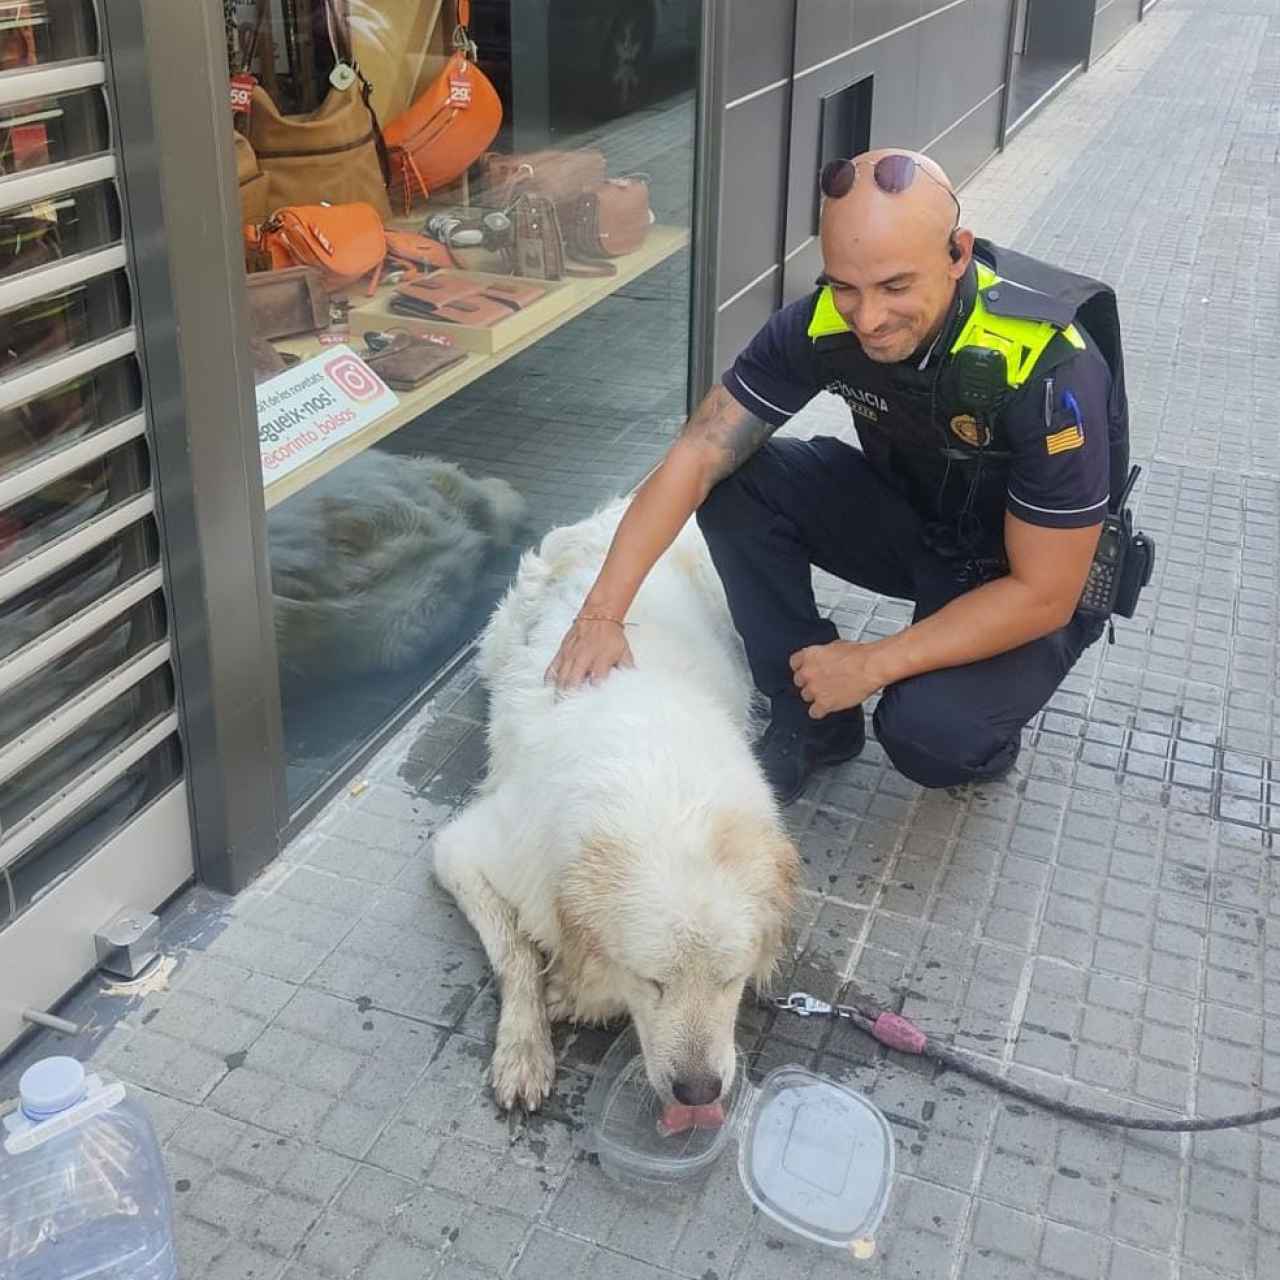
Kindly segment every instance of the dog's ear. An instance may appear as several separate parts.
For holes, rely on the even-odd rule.
[[[733,814],[722,818],[716,840],[716,857],[732,874],[751,899],[758,923],[756,959],[753,968],[752,981],[758,990],[767,985],[777,966],[790,930],[800,882],[800,857],[795,845],[777,825],[744,815]]]
[[[617,842],[595,837],[586,842],[579,856],[566,870],[561,880],[555,905],[560,941],[557,957],[572,987],[581,986],[580,976],[605,959],[601,930],[607,927],[607,921],[602,915],[602,906],[610,900],[610,888],[616,884],[625,851]]]

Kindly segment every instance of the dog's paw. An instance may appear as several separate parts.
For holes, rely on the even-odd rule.
[[[549,1036],[545,1031],[526,1035],[503,1035],[500,1030],[490,1069],[490,1076],[496,1103],[505,1111],[518,1105],[529,1111],[536,1110],[551,1092],[555,1075],[555,1055]]]

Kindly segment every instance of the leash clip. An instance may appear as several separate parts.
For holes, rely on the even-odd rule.
[[[833,1005],[804,992],[794,992],[787,996],[778,997],[774,1002],[776,1008],[794,1013],[802,1017],[819,1016],[830,1016],[833,1012]]]

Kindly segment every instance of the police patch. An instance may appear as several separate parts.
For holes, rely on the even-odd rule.
[[[1082,447],[1084,443],[1084,434],[1081,426],[1073,423],[1066,428],[1045,437],[1047,452],[1052,455]]]
[[[950,428],[954,435],[972,447],[979,448],[984,447],[991,442],[991,431],[986,425],[969,415],[963,414],[952,417],[950,424]]]

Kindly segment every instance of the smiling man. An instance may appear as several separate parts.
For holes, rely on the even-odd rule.
[[[646,574],[695,510],[719,573],[757,685],[770,702],[773,718],[756,751],[780,801],[794,800],[816,768],[855,757],[866,742],[862,703],[879,692],[875,733],[895,767],[924,786],[943,787],[998,777],[1014,765],[1022,732],[1106,623],[1077,611],[1104,517],[1119,500],[1128,468],[1128,425],[1118,318],[1108,286],[994,246],[959,225],[960,205],[943,170],[923,155],[889,148],[831,163],[821,174],[823,274],[813,292],[775,313],[699,407],[661,464],[636,493],[595,583],[547,675],[564,689],[631,660],[622,623]],[[884,638],[850,643],[817,611],[811,582],[813,565],[864,588],[915,603],[912,624]],[[770,438],[823,389],[848,404],[860,447],[832,438]]]

